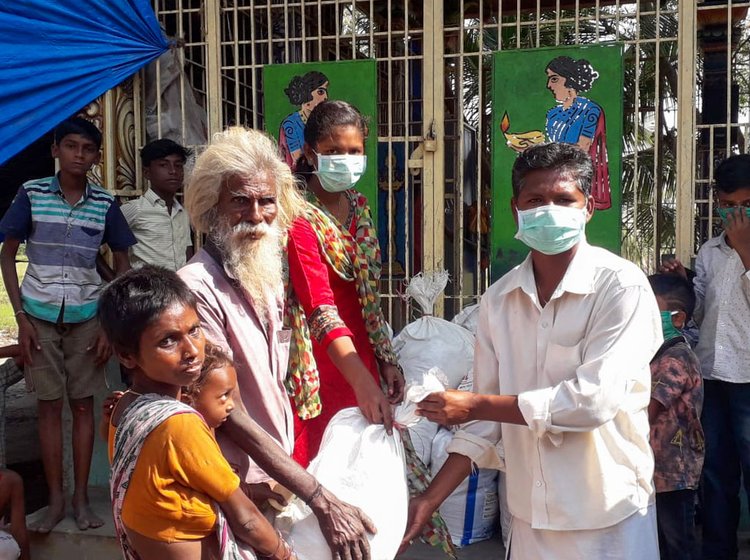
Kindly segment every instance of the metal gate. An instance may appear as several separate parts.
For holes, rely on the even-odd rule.
[[[167,121],[187,139],[198,107],[205,122],[204,138],[232,123],[264,128],[262,68],[266,64],[375,58],[378,70],[377,140],[404,162],[403,174],[386,173],[379,182],[385,211],[392,217],[398,204],[405,206],[405,221],[388,220],[389,258],[382,286],[387,314],[397,328],[413,317],[410,305],[402,300],[403,280],[420,271],[448,268],[452,280],[437,312],[449,318],[483,292],[489,282],[488,253],[489,204],[494,178],[490,176],[490,57],[498,50],[619,41],[625,43],[623,191],[623,255],[652,271],[662,253],[676,253],[687,262],[714,228],[709,190],[714,163],[728,153],[745,150],[750,102],[747,2],[672,0],[297,0],[155,0],[154,9],[168,36],[182,39],[177,73],[158,64],[135,79],[135,115],[150,115],[152,135],[161,135]],[[138,117],[135,121],[136,145],[146,141],[147,123]],[[178,104],[168,101],[164,94],[169,87]],[[167,120],[164,103],[173,115]]]

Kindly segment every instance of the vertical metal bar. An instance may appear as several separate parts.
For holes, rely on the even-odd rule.
[[[425,150],[424,156],[423,215],[423,270],[428,271],[440,269],[444,266],[444,178],[444,70],[443,66],[444,46],[444,38],[442,33],[443,17],[443,3],[424,0],[425,26],[424,32],[425,40],[425,76],[432,77],[432,83],[425,83],[423,136],[434,140],[434,151]],[[442,300],[435,310],[436,315],[442,315]]]
[[[187,128],[185,108],[185,96],[186,92],[185,81],[185,74],[183,70],[179,74],[180,102],[180,127],[182,143],[186,145],[187,133]],[[183,8],[183,4],[180,0],[177,4],[178,37],[183,39],[183,45],[187,42],[186,41],[183,20],[184,15]],[[181,50],[175,53],[180,60],[180,68],[184,70],[184,58],[185,52],[184,45]]]
[[[144,89],[143,76],[144,70],[142,69],[133,76],[133,97],[134,119],[134,145],[136,155],[134,164],[135,182],[135,194],[141,194],[143,191],[143,174],[142,167],[138,153],[138,148],[142,145],[145,134],[145,128],[144,123],[145,113],[143,107]]]
[[[733,22],[732,5],[732,0],[730,0],[726,7],[727,12],[726,17],[727,24],[726,35],[727,38],[726,51],[727,84],[726,89],[726,121],[725,136],[726,140],[725,149],[725,157],[731,156],[732,116],[732,101],[731,97],[732,87],[732,76],[733,72],[732,63],[732,26]]]
[[[301,0],[300,10],[301,14],[301,39],[302,43],[301,54],[301,61],[304,62],[307,60],[307,55],[306,18],[306,11],[305,0]]]
[[[663,194],[664,184],[661,164],[662,156],[662,145],[660,141],[662,118],[662,111],[664,106],[661,93],[660,58],[660,44],[661,40],[660,27],[660,4],[656,2],[656,16],[654,51],[654,78],[655,82],[654,95],[654,158],[652,169],[652,175],[654,179],[655,213],[653,221],[654,229],[652,239],[653,243],[652,247],[653,255],[656,260],[650,259],[657,267],[661,246],[661,230],[663,225],[662,214],[662,207],[664,200]]]
[[[694,216],[695,138],[695,120],[696,90],[695,86],[697,46],[696,35],[696,7],[694,2],[683,2],[678,10],[678,65],[677,118],[677,150],[676,221],[676,255],[683,262],[688,263],[694,251],[693,234]]]
[[[204,17],[206,32],[206,49],[207,97],[208,127],[209,139],[214,134],[222,130],[222,120],[221,61],[220,28],[220,18],[221,0],[204,0]]]
[[[517,0],[516,7],[516,48],[521,48],[521,0]]]
[[[116,118],[115,99],[116,89],[110,89],[103,95],[102,120],[102,136],[104,137],[103,148],[103,169],[102,177],[106,189],[112,191],[117,190],[117,176],[116,169],[117,165],[116,150]]]
[[[485,118],[483,100],[484,83],[483,85],[484,73],[483,69],[485,56],[483,38],[484,40],[484,23],[483,10],[480,10],[479,31],[478,84],[477,90],[478,100],[477,143],[477,164],[476,172],[477,182],[476,186],[477,222],[477,242],[474,271],[475,279],[473,290],[473,295],[482,293],[484,288],[482,280],[482,240],[481,214],[483,206],[482,194],[482,166],[483,156],[482,151],[484,144],[483,135]],[[540,32],[537,28],[537,43]],[[491,62],[491,54],[486,56]],[[500,38],[498,28],[498,39]]]
[[[635,80],[634,103],[634,142],[633,163],[634,173],[633,219],[633,235],[636,242],[639,238],[639,228],[638,211],[639,209],[637,193],[639,177],[640,122],[641,116],[640,85],[641,74],[640,41],[641,26],[640,23],[640,3],[636,1],[635,26],[636,33],[634,45]]]
[[[233,71],[234,75],[235,107],[235,125],[246,125],[241,116],[241,101],[241,82],[239,72],[239,45],[240,41],[239,26],[239,10],[236,0],[233,5],[232,13],[233,19],[233,40],[234,66]]]
[[[456,88],[457,92],[457,105],[455,129],[457,136],[457,153],[452,154],[456,171],[454,175],[453,198],[454,207],[453,218],[453,228],[455,233],[453,241],[454,264],[455,276],[453,285],[457,286],[456,295],[458,299],[460,308],[462,304],[464,274],[463,263],[463,239],[464,235],[463,222],[464,148],[464,130],[463,126],[464,118],[464,97],[463,93],[464,75],[464,63],[466,55],[464,49],[466,32],[465,25],[465,9],[464,0],[460,0],[460,18],[457,64],[458,76]],[[481,64],[478,68],[478,79],[481,79]],[[479,20],[482,16],[480,5]],[[479,60],[481,61],[481,52]]]

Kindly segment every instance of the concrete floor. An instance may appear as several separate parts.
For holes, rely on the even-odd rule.
[[[477,543],[458,549],[458,560],[502,560],[505,556],[505,550],[499,535],[495,538]],[[400,560],[447,560],[450,558],[441,551],[423,543],[419,542],[412,545],[406,552],[397,558]]]

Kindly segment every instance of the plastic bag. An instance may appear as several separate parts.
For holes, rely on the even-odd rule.
[[[497,478],[498,471],[490,469],[474,469],[471,473],[442,504],[439,510],[448,527],[453,543],[460,548],[490,538],[494,535],[499,515]],[[447,447],[454,435],[451,431],[441,428],[434,439],[432,446],[432,474],[436,474],[448,458]]]
[[[476,335],[479,315],[479,303],[466,307],[455,316],[452,320],[453,323],[463,327],[468,330],[474,335]]]
[[[446,387],[455,389],[473,366],[474,342],[474,335],[462,327],[440,318],[431,315],[435,302],[445,288],[448,280],[447,271],[414,276],[405,291],[422,309],[426,315],[409,324],[394,338],[393,345],[406,379],[407,383],[419,383],[423,375],[437,365],[444,373]]]
[[[378,533],[368,536],[372,560],[392,560],[395,556],[406,528],[409,496],[406,477],[404,454],[400,435],[396,429],[390,437],[382,425],[371,425],[357,408],[348,408],[340,411],[333,417],[325,431],[318,456],[312,461],[307,470],[322,484],[340,499],[362,509],[375,524]],[[300,560],[332,560],[331,551],[320,530],[317,519],[305,503],[296,497],[276,518],[276,526],[293,547]],[[416,404],[431,392],[444,390],[436,375],[425,375],[421,384],[408,387],[404,402],[394,410],[394,422],[405,427],[413,425],[422,417],[416,416]]]

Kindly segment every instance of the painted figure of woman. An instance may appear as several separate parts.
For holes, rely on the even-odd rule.
[[[284,159],[294,172],[297,161],[302,154],[302,149],[304,142],[304,129],[310,112],[320,103],[328,99],[328,79],[322,72],[312,71],[300,76],[294,76],[284,91],[291,104],[300,106],[299,110],[287,116],[281,123],[279,135],[279,145]]]
[[[552,93],[558,104],[546,113],[546,133],[549,141],[575,144],[589,153],[594,163],[595,172],[592,184],[592,191],[597,209],[606,209],[611,207],[611,194],[606,145],[606,131],[604,111],[599,105],[587,98],[580,96],[579,92],[587,92],[599,76],[588,60],[561,56],[550,61],[546,68],[547,78],[547,87]]]

